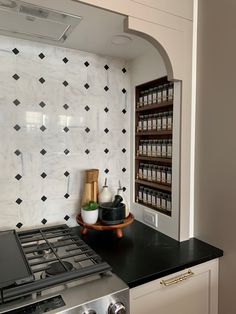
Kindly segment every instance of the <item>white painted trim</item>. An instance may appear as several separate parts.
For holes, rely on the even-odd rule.
[[[195,210],[194,206],[195,174],[195,145],[196,137],[195,139],[196,133],[196,87],[197,65],[197,38],[198,16],[198,0],[194,0],[193,13],[193,32],[192,55],[192,87],[191,110],[191,132],[190,163],[190,205],[189,228],[189,237],[194,237],[194,210]]]

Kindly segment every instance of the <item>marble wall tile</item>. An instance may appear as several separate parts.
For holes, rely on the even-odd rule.
[[[91,53],[47,45],[0,36],[0,56],[1,60],[0,79],[0,131],[1,135],[0,158],[1,171],[0,176],[0,229],[14,228],[17,226],[21,228],[66,223],[71,226],[76,225],[76,216],[80,210],[84,178],[84,170],[92,168],[98,168],[100,173],[99,178],[99,185],[101,189],[106,177],[113,192],[117,191],[119,179],[125,190],[125,197],[129,198],[129,182],[130,178],[129,163],[129,147],[130,135],[129,131],[130,117],[130,80],[128,68],[126,73],[121,72],[126,65],[125,60],[96,55]],[[18,54],[12,53],[14,48],[18,49]]]

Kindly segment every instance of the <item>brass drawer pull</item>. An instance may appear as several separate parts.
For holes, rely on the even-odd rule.
[[[166,280],[162,280],[161,279],[160,284],[164,286],[169,286],[175,284],[176,284],[185,280],[194,275],[194,273],[190,270],[188,270],[188,272],[177,277],[175,277],[171,279]]]

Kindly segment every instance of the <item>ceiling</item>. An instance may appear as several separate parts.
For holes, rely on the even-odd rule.
[[[122,58],[128,60],[132,59],[144,54],[147,51],[151,49],[156,49],[149,43],[140,37],[128,34],[123,31],[123,23],[126,16],[110,12],[81,3],[76,3],[76,11],[73,10],[73,14],[83,17],[81,21],[75,28],[66,40],[62,43],[54,43],[54,45],[59,45],[64,47],[86,51],[98,54]],[[116,35],[124,35],[130,37],[132,40],[128,43],[124,45],[116,45],[112,43],[112,37]],[[57,1],[48,1],[50,8],[61,12],[60,5]],[[64,4],[62,12],[71,14],[72,3],[75,9],[75,2],[68,1],[68,9]],[[27,1],[32,4],[36,4],[45,8],[45,1],[41,0]],[[14,37],[18,37],[28,39],[27,35],[18,35],[14,34]],[[52,43],[44,39],[43,42],[51,44]],[[35,41],[41,41],[40,39],[34,38]]]

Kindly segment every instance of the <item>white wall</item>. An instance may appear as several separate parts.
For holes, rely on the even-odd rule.
[[[180,189],[181,193],[180,202],[181,213],[180,218],[180,240],[189,239],[189,220],[190,198],[190,189],[191,127],[191,103],[192,71],[192,14],[190,13],[193,1],[182,0],[178,2],[178,6],[174,4],[175,0],[168,0],[165,5],[163,1],[159,0],[157,8],[149,5],[129,0],[85,0],[83,1],[78,1],[116,12],[128,16],[127,20],[126,31],[136,33],[145,36],[157,46],[162,56],[165,60],[169,78],[179,80],[183,82],[182,87],[181,146],[181,171],[180,175],[181,179],[181,185]],[[52,0],[29,0],[27,1],[36,4],[40,4],[46,7],[63,11],[74,14],[80,14],[78,2],[64,0],[60,1]],[[168,6],[173,8],[173,11],[168,10]],[[186,18],[186,14],[191,18]],[[154,1],[150,0],[149,4]]]
[[[129,148],[130,144],[129,137],[130,84],[129,71],[124,60],[98,56],[90,53],[46,45],[13,38],[0,37],[0,57],[1,61],[0,76],[0,132],[1,136],[0,157],[0,229],[15,228],[18,223],[23,224],[22,228],[42,225],[42,219],[47,220],[47,224],[64,223],[75,225],[75,217],[80,209],[80,200],[83,182],[83,173],[85,169],[96,168],[100,170],[100,187],[106,176],[113,192],[116,192],[119,178],[126,189],[127,199],[129,195]],[[16,80],[12,77],[15,73],[20,77]],[[42,84],[38,81],[42,77],[46,81]],[[91,86],[87,89],[83,86],[87,83]],[[39,152],[43,149],[47,152],[43,155]],[[12,53],[13,48],[17,48],[16,54]],[[46,178],[41,177],[41,173],[46,173]],[[69,62],[62,62],[66,56]],[[64,81],[68,81],[68,86],[63,85]],[[42,52],[44,56],[41,60],[39,56]],[[44,201],[40,198],[44,196],[48,198]],[[108,91],[103,90],[105,86],[109,87]],[[84,65],[87,60],[90,66]],[[105,65],[110,66],[106,71]],[[42,125],[47,129],[41,130]],[[43,101],[45,105],[38,105]],[[69,128],[66,133],[64,127]],[[121,92],[124,87],[126,92]],[[20,129],[15,129],[16,124]],[[108,133],[104,131],[107,127]],[[19,149],[20,155],[16,153]],[[109,151],[105,152],[106,147]],[[65,175],[66,170],[69,174]]]
[[[236,263],[236,230],[235,226],[236,216],[235,194],[236,184],[236,146],[235,142],[236,126],[235,120],[236,114],[235,96],[236,50],[236,45],[234,31],[236,27],[236,21],[235,17],[236,7],[235,1],[229,0],[222,1],[218,0],[200,0],[199,3],[197,83],[197,95],[196,148],[195,211],[195,236],[224,250],[224,255],[220,260],[219,293],[219,314],[236,314],[235,292]]]

